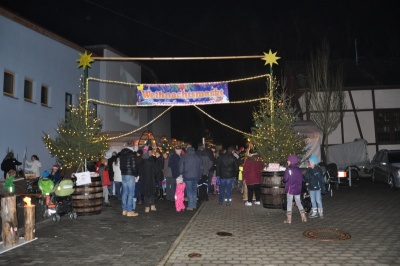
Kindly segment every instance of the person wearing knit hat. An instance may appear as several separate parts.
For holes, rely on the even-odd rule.
[[[318,158],[314,155],[308,159],[310,166],[307,171],[305,175],[306,184],[309,192],[312,205],[312,211],[309,217],[314,218],[318,217],[323,218],[323,210],[322,199],[321,195],[325,190],[325,182],[321,168],[318,165]]]
[[[285,184],[285,191],[287,194],[287,219],[283,222],[286,223],[291,224],[292,218],[292,212],[293,198],[294,198],[298,209],[300,212],[302,222],[307,222],[306,214],[303,206],[301,202],[300,196],[302,191],[302,187],[303,177],[302,173],[298,166],[299,158],[295,155],[289,155],[287,160],[288,164],[284,174],[283,181]]]
[[[54,184],[58,184],[61,180],[62,179],[61,172],[59,169],[59,165],[58,164],[54,164],[51,171],[49,178],[53,181]]]
[[[310,157],[309,160],[309,161],[315,163],[313,164],[318,164],[319,161],[318,160],[317,156],[314,155]]]
[[[45,198],[45,202],[47,206],[49,205],[50,201],[50,195],[54,187],[54,183],[50,178],[49,179],[50,175],[48,171],[44,171],[42,174],[42,178],[40,180],[38,184],[40,189],[41,190],[43,195]]]

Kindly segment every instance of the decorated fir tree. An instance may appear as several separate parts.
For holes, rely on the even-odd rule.
[[[296,110],[291,105],[291,97],[283,90],[279,91],[279,84],[276,79],[272,74],[272,64],[280,57],[275,57],[270,50],[269,54],[265,54],[264,60],[270,65],[271,69],[270,74],[267,78],[267,84],[268,90],[266,94],[266,100],[262,100],[258,108],[253,113],[254,128],[252,126],[252,134],[247,137],[254,146],[261,158],[266,163],[279,163],[285,166],[288,155],[295,154],[301,157],[305,152],[305,136],[297,134],[294,130],[294,125],[296,120],[297,114]]]
[[[71,107],[70,111],[67,117],[58,124],[57,132],[58,136],[53,140],[49,135],[45,133],[43,140],[51,155],[56,157],[66,168],[74,168],[80,171],[85,169],[78,169],[81,165],[86,167],[85,162],[98,160],[99,155],[104,153],[108,148],[107,135],[101,133],[102,123],[100,119],[96,117],[95,113],[88,108],[88,98],[87,85],[88,69],[93,60],[86,50],[84,54],[80,54],[80,58],[77,60],[78,64],[78,68],[82,67],[84,71],[84,75],[81,93],[80,94],[78,107]]]
[[[57,135],[53,141],[46,132],[43,140],[50,154],[56,157],[66,168],[76,168],[84,165],[85,159],[89,161],[98,160],[99,154],[103,154],[108,149],[107,136],[101,133],[102,123],[91,110],[86,110],[84,98],[84,93],[81,93],[78,107],[72,107],[68,116],[58,124],[58,128],[56,129],[58,136]]]

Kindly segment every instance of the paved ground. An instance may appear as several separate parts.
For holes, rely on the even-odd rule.
[[[219,206],[215,196],[198,208],[196,212],[176,213],[172,203],[163,201],[157,202],[158,211],[146,215],[141,205],[138,210],[141,215],[131,218],[121,216],[118,204],[114,198],[113,207],[105,209],[100,215],[82,216],[75,221],[63,216],[59,223],[48,220],[38,222],[36,229],[37,240],[0,254],[0,265],[36,265],[40,264],[57,265],[287,265],[400,265],[400,232],[398,227],[400,218],[400,191],[392,191],[383,184],[373,184],[368,178],[355,183],[353,187],[343,186],[331,196],[323,196],[325,219],[312,219],[305,223],[301,223],[299,214],[295,211],[292,225],[284,224],[285,212],[279,209],[269,209],[259,206],[245,207],[241,194],[234,192],[233,206]],[[311,229],[339,229],[351,235],[351,239],[334,241],[320,241],[304,237],[303,232]],[[337,237],[341,235],[331,232],[315,234],[323,238]],[[218,232],[232,233],[232,236],[218,236]],[[191,253],[200,256],[190,258]]]

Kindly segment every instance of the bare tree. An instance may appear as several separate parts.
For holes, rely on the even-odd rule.
[[[328,150],[328,136],[337,128],[343,117],[343,110],[345,107],[343,88],[343,70],[340,65],[333,67],[329,59],[330,53],[329,43],[325,40],[322,43],[321,48],[317,50],[316,54],[311,54],[311,59],[307,67],[309,86],[309,91],[307,96],[309,115],[309,119],[315,122],[317,128],[322,135],[322,147],[321,152],[323,162],[330,158],[325,158],[324,145]]]

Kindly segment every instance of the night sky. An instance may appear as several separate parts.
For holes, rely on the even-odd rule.
[[[357,39],[358,56],[366,58],[398,57],[400,51],[399,10],[395,1],[342,0],[338,1],[304,0],[271,1],[267,0],[237,1],[233,0],[173,1],[63,0],[52,1],[46,0],[29,1],[23,0],[0,0],[1,6],[57,34],[82,46],[101,44],[106,44],[120,51],[129,57],[185,57],[261,55],[270,49],[280,57],[279,66],[274,67],[274,73],[280,73],[280,67],[287,61],[301,61],[309,59],[309,55],[320,45],[322,39],[326,38],[330,45],[333,58],[347,59],[355,57],[355,39]],[[259,58],[245,60],[179,61],[144,61],[140,62],[153,70],[159,80],[143,80],[143,82],[177,83],[219,81],[235,79],[259,75],[268,72],[269,68]],[[202,114],[193,107],[176,107],[171,110],[172,126],[172,137],[197,144],[204,135],[205,128],[210,131],[216,143],[227,145],[243,144],[244,140],[242,135],[218,124]],[[252,112],[257,104],[225,105],[203,106],[204,110],[230,126],[249,133],[252,124]],[[266,87],[263,79],[248,83],[236,83],[229,86],[230,99],[234,101],[254,98],[265,94]]]

